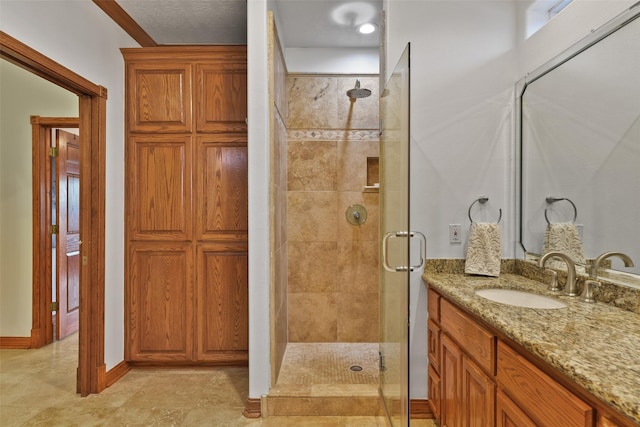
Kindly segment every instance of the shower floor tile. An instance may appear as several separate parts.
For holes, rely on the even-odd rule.
[[[377,387],[379,378],[378,363],[378,343],[288,343],[277,384],[281,385],[311,386],[326,385],[329,390],[334,385],[340,385],[335,389],[346,390],[345,385],[373,385]],[[351,367],[358,367],[363,369],[354,371]]]

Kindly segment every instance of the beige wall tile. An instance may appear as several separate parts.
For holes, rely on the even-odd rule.
[[[337,241],[337,220],[335,215],[337,208],[337,192],[288,192],[288,209],[287,213],[288,217],[288,241]]]
[[[290,293],[288,300],[289,324],[289,342],[335,342],[337,338],[337,309],[335,293]]]
[[[340,342],[378,342],[378,293],[358,293],[337,293],[337,300],[338,308],[337,319],[338,329],[337,340]]]
[[[289,257],[288,280],[289,292],[335,292],[336,288],[337,266],[337,242],[291,242],[289,245]]]
[[[337,279],[336,292],[365,293],[378,292],[379,266],[379,250],[377,242],[348,241],[340,241],[337,246]]]
[[[337,154],[338,152],[337,178],[338,182],[337,186],[338,190],[345,191],[361,191],[367,180],[367,157],[379,157],[379,143],[375,141],[349,140],[338,141]]]
[[[351,76],[347,77],[339,77],[337,83],[338,99],[337,97],[338,115],[338,122],[335,127],[342,129],[379,129],[379,116],[378,101],[379,97],[378,84],[379,86],[378,77],[362,76],[364,77]],[[369,89],[373,92],[369,97],[352,100],[346,95],[347,90],[355,88],[356,79],[360,79],[361,88]]]
[[[337,100],[336,95],[337,79],[333,77],[303,76],[289,76],[287,80],[288,106],[287,129],[304,128],[334,128],[337,121]]]
[[[351,192],[338,192],[338,239],[341,241],[377,241],[379,232],[379,209],[378,205],[379,193],[364,193],[357,191]],[[367,218],[364,224],[357,226],[350,224],[347,220],[345,214],[348,207],[353,204],[359,204],[365,207],[367,211]]]
[[[293,191],[305,190],[314,191],[332,191],[337,189],[337,141],[290,141],[288,145],[288,153],[287,157],[288,167],[288,190]]]

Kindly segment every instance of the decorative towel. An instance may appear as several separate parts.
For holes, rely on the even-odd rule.
[[[577,228],[572,221],[567,223],[552,223],[547,226],[545,233],[544,242],[542,250],[543,255],[549,252],[558,251],[566,254],[577,264],[585,264],[585,258],[582,243]],[[560,265],[564,265],[564,262],[559,262]],[[548,260],[552,262],[555,260]],[[556,263],[551,264],[555,265]]]
[[[498,277],[500,272],[501,256],[501,231],[498,223],[482,223],[472,222],[469,234],[465,265],[465,273],[470,274]]]

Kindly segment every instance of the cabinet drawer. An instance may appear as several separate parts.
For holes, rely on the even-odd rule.
[[[429,318],[433,319],[436,323],[440,323],[440,300],[441,298],[439,294],[438,294],[430,288],[428,288],[427,303],[428,314]]]
[[[447,332],[479,365],[483,369],[491,375],[494,375],[495,357],[495,337],[447,301],[441,299],[441,326],[442,330]]]
[[[439,371],[440,361],[440,329],[436,323],[429,319],[428,322],[428,358],[431,365],[433,365],[436,370]]]
[[[521,356],[504,343],[498,341],[497,360],[497,380],[515,402],[534,420],[537,425],[570,427],[575,426],[585,427],[592,426],[594,417],[592,408]]]

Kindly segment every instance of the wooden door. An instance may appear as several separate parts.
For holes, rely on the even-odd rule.
[[[57,192],[56,196],[57,204],[57,220],[58,230],[56,255],[57,253],[57,281],[56,294],[58,305],[56,335],[58,339],[62,339],[78,330],[80,300],[79,296],[80,282],[80,213],[79,205],[80,183],[80,144],[78,136],[62,130],[56,130],[56,142],[58,153],[56,165],[57,173]]]

